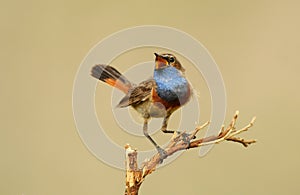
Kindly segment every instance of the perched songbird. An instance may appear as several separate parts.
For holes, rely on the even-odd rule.
[[[161,129],[164,133],[173,133],[175,132],[167,129],[168,121],[173,112],[188,102],[192,94],[192,90],[190,85],[184,74],[185,70],[175,56],[171,54],[161,54],[154,53],[156,57],[155,60],[155,66],[153,78],[142,82],[140,84],[136,85],[132,83],[118,71],[113,67],[106,65],[96,65],[92,68],[91,75],[97,79],[117,88],[125,93],[125,97],[119,102],[118,107],[124,108],[122,107],[132,106],[144,118],[143,133],[154,145],[162,157],[165,154],[163,149],[159,147],[157,143],[152,139],[148,133],[148,120],[152,117],[159,118],[163,118],[163,121]]]

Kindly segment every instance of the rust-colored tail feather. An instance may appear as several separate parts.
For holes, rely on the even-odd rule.
[[[112,67],[107,65],[96,65],[92,68],[91,72],[91,76],[104,82],[112,86],[117,88],[125,93],[128,93],[129,90],[132,86],[131,82],[119,72],[119,71]]]

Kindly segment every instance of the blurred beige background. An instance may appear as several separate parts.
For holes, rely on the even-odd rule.
[[[70,194],[74,195],[123,194],[125,173],[110,167],[100,161],[89,152],[80,139],[74,124],[72,112],[72,93],[73,81],[79,65],[89,50],[98,42],[110,34],[122,29],[138,25],[152,24],[165,25],[183,30],[196,38],[205,45],[216,61],[223,75],[227,91],[228,107],[226,122],[230,120],[235,110],[240,110],[240,119],[237,126],[242,127],[256,114],[257,120],[255,127],[241,136],[247,138],[255,138],[260,142],[247,148],[233,143],[223,143],[218,145],[204,158],[198,158],[198,150],[188,151],[170,165],[160,169],[147,178],[141,189],[142,195],[160,194],[299,194],[300,159],[299,154],[299,110],[300,106],[299,77],[300,65],[299,54],[300,36],[299,9],[300,3],[296,1],[169,1],[150,1],[146,2],[136,1],[35,1],[2,1],[0,11],[1,28],[0,45],[1,70],[0,75],[0,154],[0,195],[37,195]],[[144,149],[142,143],[146,143],[150,147],[148,141],[130,136],[115,127],[115,132],[108,132],[121,145],[130,142],[140,149]],[[97,89],[97,112],[101,116],[100,87],[109,94],[103,98],[109,99],[110,88],[99,85]],[[130,57],[122,56],[113,63],[131,65]],[[152,50],[136,51],[149,60],[153,59]],[[209,106],[203,106],[202,122],[209,120]],[[204,95],[200,102],[209,101],[209,97]],[[156,133],[155,138],[161,137],[166,135]],[[198,87],[205,89],[203,83]],[[176,125],[174,118],[171,123]]]

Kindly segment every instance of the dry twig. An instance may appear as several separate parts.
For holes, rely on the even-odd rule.
[[[248,125],[243,128],[237,130],[235,126],[238,116],[239,112],[237,110],[231,122],[227,128],[223,126],[219,135],[194,140],[195,135],[204,128],[209,125],[209,121],[198,127],[196,127],[194,131],[186,137],[184,132],[180,133],[181,134],[174,133],[173,137],[168,145],[165,149],[166,155],[164,159],[179,151],[194,148],[200,147],[205,145],[209,145],[219,143],[225,141],[230,141],[239,143],[246,147],[251,144],[257,142],[254,140],[245,140],[236,136],[252,127],[255,120],[255,116]],[[137,157],[137,151],[132,149],[129,145],[125,145],[126,153],[126,184],[125,195],[137,195],[140,187],[144,180],[147,175],[151,174],[162,161],[163,160],[158,153],[148,160],[144,162],[141,168],[138,168]],[[188,139],[188,142],[185,140]]]

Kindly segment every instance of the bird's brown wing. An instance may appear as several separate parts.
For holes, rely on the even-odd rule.
[[[121,100],[117,106],[118,107],[126,107],[131,105],[134,106],[139,104],[150,99],[151,95],[152,88],[154,87],[155,83],[153,79],[149,79],[140,83],[139,85],[132,88],[125,97]]]

